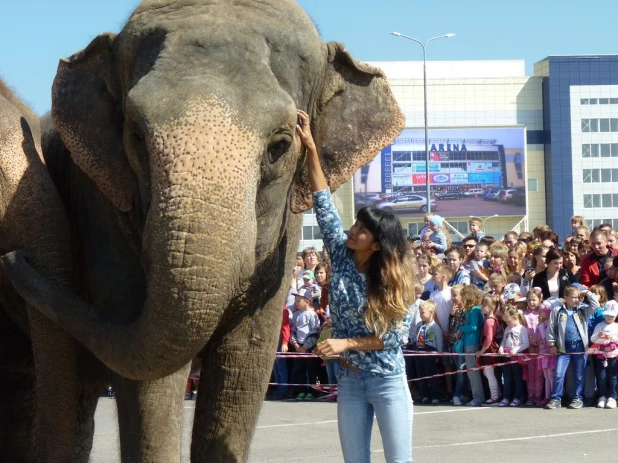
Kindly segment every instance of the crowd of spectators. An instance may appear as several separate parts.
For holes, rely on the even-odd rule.
[[[411,309],[412,318],[406,351],[447,353],[451,355],[424,355],[406,356],[406,369],[415,403],[434,404],[450,401],[453,405],[518,407],[523,405],[559,408],[563,403],[573,409],[590,404],[602,408],[616,408],[616,355],[618,351],[618,324],[614,323],[618,310],[618,280],[617,235],[610,225],[603,224],[590,231],[581,217],[571,218],[572,233],[563,240],[546,225],[537,227],[530,233],[508,232],[500,239],[485,235],[480,218],[472,218],[469,223],[470,234],[462,239],[461,246],[453,245],[441,216],[427,213],[419,241],[410,241],[410,257],[417,260],[417,300]],[[284,308],[278,352],[310,353],[318,342],[330,336],[330,317],[328,301],[329,261],[326,252],[307,247],[298,258],[291,277],[289,295]],[[303,358],[276,358],[269,399],[336,400],[338,359]],[[419,381],[415,379],[446,373],[456,373]],[[580,354],[590,347],[594,350],[587,357]],[[482,371],[469,369],[482,366]]]

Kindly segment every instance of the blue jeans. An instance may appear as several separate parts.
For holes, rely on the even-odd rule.
[[[328,379],[328,383],[332,385],[337,384],[337,380],[339,373],[339,362],[338,358],[333,360],[326,360],[325,362]]]
[[[288,383],[288,379],[287,358],[276,358],[274,364],[274,382],[276,383],[283,384]],[[283,393],[287,393],[287,386],[280,385],[275,387],[275,392]],[[278,355],[281,351],[281,341],[280,341],[277,348]]]
[[[456,383],[454,392],[453,397],[459,398],[467,392],[466,373],[460,372],[466,369],[466,357],[463,355],[458,355],[457,357],[453,356],[456,364],[456,368],[458,372],[455,376],[456,376]]]
[[[567,343],[565,349],[567,354],[558,353],[556,369],[554,373],[552,399],[562,400],[565,374],[570,362],[572,362],[575,379],[575,398],[582,400],[582,395],[585,377],[586,363],[587,355],[583,354],[575,355],[568,355],[568,353],[584,351],[584,345],[582,341],[574,343]]]
[[[617,395],[616,391],[617,381],[616,375],[617,371],[617,362],[616,358],[611,358],[607,359],[607,367],[603,367],[604,359],[600,359],[595,356],[594,360],[594,368],[600,397],[612,398],[616,399]]]
[[[377,419],[383,443],[385,458],[389,463],[405,463],[412,462],[412,434],[413,406],[405,373],[382,376],[364,372],[351,370],[340,366],[338,381],[338,428],[345,463],[367,463],[371,462],[370,447],[374,413]]]

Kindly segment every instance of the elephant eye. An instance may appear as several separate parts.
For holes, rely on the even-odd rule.
[[[270,163],[275,163],[280,157],[288,151],[293,141],[292,137],[288,134],[284,133],[280,133],[273,136],[269,144],[268,149],[268,154]]]

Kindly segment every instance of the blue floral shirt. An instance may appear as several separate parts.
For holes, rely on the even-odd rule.
[[[365,323],[366,297],[366,277],[356,269],[352,251],[347,248],[347,241],[338,212],[332,201],[330,190],[327,189],[313,193],[314,210],[332,265],[332,274],[329,290],[329,302],[332,325],[332,337],[339,339],[368,337],[376,334],[369,331]],[[384,349],[365,351],[349,350],[341,354],[341,358],[350,364],[364,371],[379,375],[389,375],[405,373],[405,368],[402,347],[407,341],[412,316],[411,309],[400,326],[393,326],[382,338]]]

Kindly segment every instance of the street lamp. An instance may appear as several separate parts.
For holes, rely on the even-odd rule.
[[[416,39],[397,32],[391,32],[392,35],[414,41],[423,47],[423,68],[424,90],[424,125],[425,133],[426,179],[427,213],[431,212],[430,191],[429,156],[428,133],[428,124],[427,93],[426,61],[426,46],[431,41],[443,38],[450,38],[455,36],[455,34],[451,33],[431,38],[424,43]]]

